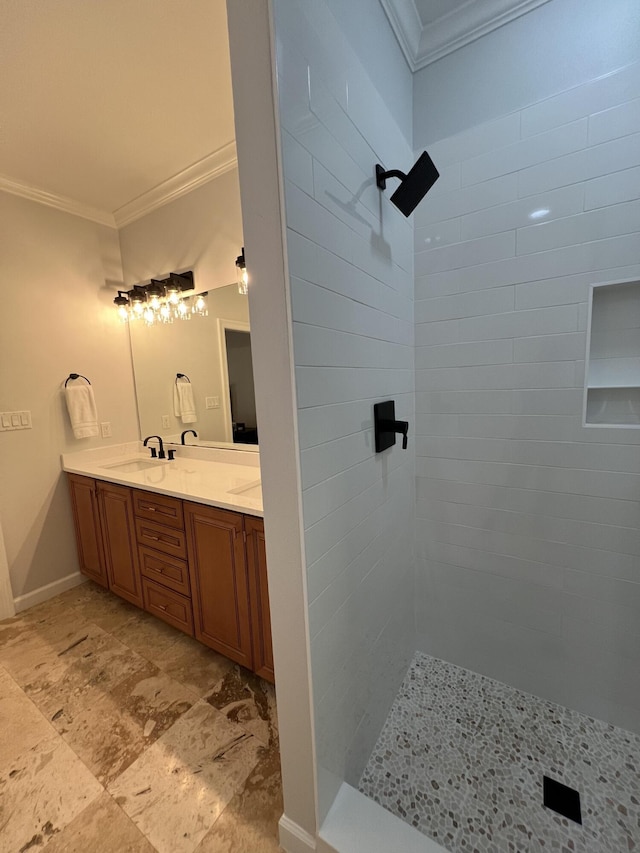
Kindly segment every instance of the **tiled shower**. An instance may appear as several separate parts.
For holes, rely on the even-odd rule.
[[[640,723],[637,665],[640,652],[640,438],[637,390],[640,380],[640,147],[640,65],[608,43],[600,46],[605,66],[566,73],[557,55],[541,53],[532,36],[552,29],[555,14],[565,21],[573,0],[555,0],[412,76],[378,3],[361,27],[362,3],[275,1],[275,28],[303,500],[317,755],[323,813],[341,782],[358,787],[452,850],[538,850],[542,838],[550,849],[622,850],[640,842],[637,807],[628,788],[637,776]],[[373,165],[406,169],[426,147],[442,176],[409,221],[374,186]],[[410,448],[374,455],[372,404],[394,398],[398,417],[410,421]],[[582,825],[542,803],[545,775],[581,793]],[[501,78],[509,97],[483,91],[483,71],[509,39],[520,39]],[[584,51],[584,21],[597,23],[596,4],[585,4],[581,31],[564,33],[569,60]],[[549,72],[533,83],[533,60],[559,66],[556,89]],[[502,815],[502,834],[477,815],[493,807]],[[479,72],[455,100],[466,64]],[[609,302],[604,289],[591,286],[616,284],[620,288]],[[628,4],[621,1],[608,9],[621,17]],[[484,781],[456,789],[460,777]],[[387,781],[375,780],[376,760]]]

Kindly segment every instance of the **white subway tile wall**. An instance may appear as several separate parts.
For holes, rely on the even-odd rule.
[[[295,371],[296,375],[317,750],[319,768],[356,786],[416,646],[413,598],[415,562],[415,435],[406,453],[399,446],[377,457],[373,445],[373,403],[395,398],[397,417],[415,424],[413,227],[375,186],[374,167],[379,161],[389,168],[408,169],[412,162],[411,127],[400,128],[323,0],[275,0],[276,44]],[[398,48],[394,55],[372,56],[371,62],[405,63]],[[455,167],[448,182],[450,191],[460,185],[460,169]],[[501,249],[488,249],[487,259],[501,257]],[[512,256],[515,252],[515,236],[508,237]],[[321,791],[321,804],[331,796]],[[460,240],[458,231],[447,239]]]
[[[428,196],[415,213],[416,322],[417,610],[418,646],[421,650],[637,732],[640,725],[640,429],[583,428],[582,415],[588,293],[590,284],[640,277],[640,63],[428,147],[435,163],[462,180]]]

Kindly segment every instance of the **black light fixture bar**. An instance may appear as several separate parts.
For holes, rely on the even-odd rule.
[[[134,285],[129,291],[119,290],[117,295],[114,299],[115,306],[121,306],[129,304],[132,300],[141,301],[145,301],[148,296],[164,296],[168,287],[176,288],[183,292],[189,291],[194,289],[194,276],[192,270],[181,273],[172,272],[166,279],[151,279],[149,284],[139,285]]]

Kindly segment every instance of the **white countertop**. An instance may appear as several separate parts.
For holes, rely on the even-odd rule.
[[[260,480],[259,454],[255,452],[196,447],[176,447],[176,460],[151,460],[148,448],[143,448],[141,442],[126,443],[61,455],[63,470],[93,478],[222,508],[259,517],[264,516]],[[122,470],[117,466],[134,467],[128,462],[156,463],[141,470]]]

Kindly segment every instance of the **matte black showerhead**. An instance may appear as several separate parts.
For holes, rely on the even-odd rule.
[[[407,175],[398,170],[385,171],[381,165],[376,165],[376,178],[377,186],[381,189],[386,189],[386,179],[390,177],[397,177],[401,179],[400,185],[392,195],[391,200],[400,211],[407,217],[411,214],[440,176],[438,171],[428,153],[424,151]]]

